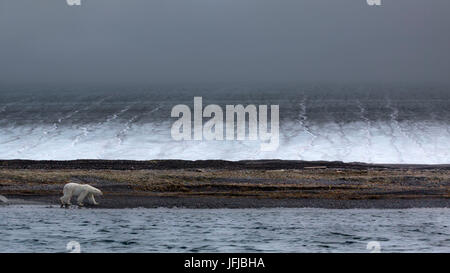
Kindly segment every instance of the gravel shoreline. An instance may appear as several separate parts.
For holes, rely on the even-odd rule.
[[[420,208],[450,208],[450,199],[389,199],[367,200],[343,200],[321,199],[275,199],[265,198],[261,199],[255,198],[194,197],[170,197],[148,196],[132,196],[122,195],[120,196],[108,196],[97,198],[99,205],[97,206],[86,204],[85,208],[106,209],[145,208],[180,208],[203,209],[212,209],[227,208],[232,209],[255,208],[315,208],[338,209],[397,209]],[[9,205],[47,205],[59,207],[59,196],[9,196]]]
[[[307,207],[344,209],[349,208],[384,208],[450,207],[450,165],[377,165],[358,163],[292,161],[272,160],[241,161],[235,162],[215,160],[197,161],[167,160],[139,161],[101,160],[52,161],[0,160],[0,194],[7,198],[8,202],[0,202],[0,205],[17,204],[31,204],[58,205],[64,184],[72,182],[89,184],[104,191],[104,196],[97,198],[100,203],[96,208],[176,207],[193,208],[240,208]]]

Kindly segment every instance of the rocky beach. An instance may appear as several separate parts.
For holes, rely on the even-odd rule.
[[[200,161],[166,160],[139,161],[117,160],[32,161],[25,160],[2,160],[0,164],[0,193],[7,201],[0,204],[35,204],[58,205],[63,186],[70,182],[89,184],[102,190],[104,195],[98,198],[99,205],[95,208],[175,207],[196,208],[242,208],[287,207],[349,208],[402,208],[425,207],[450,207],[450,165],[428,165],[372,164],[315,161],[254,160],[244,161],[232,161],[210,160]]]

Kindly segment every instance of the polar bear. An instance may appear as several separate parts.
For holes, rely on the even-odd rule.
[[[71,205],[71,196],[78,196],[77,203],[79,206],[83,206],[83,200],[87,197],[89,202],[94,205],[98,205],[93,196],[99,196],[104,194],[100,190],[94,187],[87,184],[69,183],[64,186],[63,191],[64,195],[60,198],[61,202],[61,207],[65,206],[66,207]]]

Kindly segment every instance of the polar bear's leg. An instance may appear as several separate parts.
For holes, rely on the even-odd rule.
[[[67,194],[69,195],[65,195],[59,199],[62,201],[60,202],[65,205],[65,204],[70,205],[71,194]]]
[[[83,206],[83,201],[88,194],[88,191],[83,191],[83,193],[82,191],[78,197],[77,202],[79,206]]]
[[[93,193],[89,193],[87,197],[90,203],[95,205],[99,205],[98,204],[95,199]]]
[[[88,202],[92,204],[93,203],[92,200],[92,196],[93,198],[92,193],[88,193],[86,199],[87,197]]]
[[[59,207],[63,208],[65,206],[64,197],[61,197],[60,199],[61,203],[61,206]]]
[[[63,197],[60,198],[61,202],[61,207],[65,206],[66,207],[70,205],[71,205],[71,199],[73,191],[70,189],[66,187],[64,187],[63,192]]]

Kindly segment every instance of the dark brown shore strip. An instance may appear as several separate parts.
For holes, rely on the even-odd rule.
[[[284,169],[291,170],[309,168],[319,168],[324,167],[338,169],[356,169],[360,170],[367,169],[433,169],[450,170],[450,164],[438,165],[414,164],[369,164],[356,162],[352,163],[345,163],[338,161],[311,161],[289,160],[248,160],[236,161],[214,160],[198,160],[194,161],[184,160],[149,160],[145,161],[125,160],[73,160],[63,161],[41,160],[0,160],[0,169],[44,169],[48,170],[55,169],[71,169],[94,170],[168,170],[197,168],[239,170],[247,169],[256,170],[269,170]]]
[[[106,194],[99,198],[100,203],[99,208],[164,207],[211,208],[305,207],[342,208],[400,208],[423,207],[450,207],[450,165],[406,165],[323,162],[268,160],[229,161],[213,160],[196,161],[168,160],[137,161],[119,160],[33,161],[29,160],[0,160],[0,194],[9,198],[12,204],[34,203],[57,205],[64,184],[70,182],[87,183],[99,188]]]

